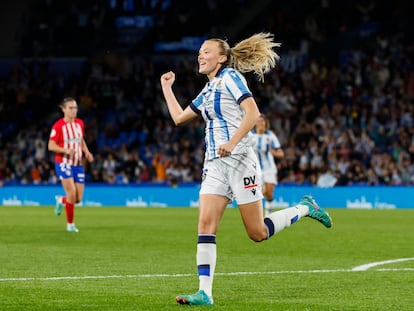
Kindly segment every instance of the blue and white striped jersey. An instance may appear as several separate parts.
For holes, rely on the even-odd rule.
[[[272,131],[268,130],[264,134],[259,134],[253,129],[253,138],[254,144],[253,142],[254,149],[258,157],[261,168],[263,172],[268,170],[272,170],[277,171],[277,167],[276,167],[273,154],[270,151],[270,149],[277,149],[281,148],[280,142],[276,135]]]
[[[213,159],[219,157],[217,152],[219,146],[229,141],[233,134],[240,126],[244,113],[243,109],[240,107],[240,103],[245,99],[253,96],[243,75],[234,69],[229,67],[223,67],[218,72],[213,80],[208,82],[199,94],[192,102],[190,106],[196,113],[201,114],[206,123],[205,132],[206,156],[207,160]],[[251,132],[239,142],[231,154],[247,153],[247,147],[252,147]]]

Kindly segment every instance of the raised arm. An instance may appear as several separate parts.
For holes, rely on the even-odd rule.
[[[172,71],[168,71],[170,72],[164,73],[161,77],[161,84],[164,97],[166,101],[169,112],[176,126],[177,125],[181,125],[194,118],[198,115],[188,106],[184,110],[179,103],[172,89],[172,86],[175,80],[175,75]]]

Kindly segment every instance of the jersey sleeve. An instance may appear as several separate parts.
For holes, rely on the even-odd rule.
[[[82,132],[82,137],[85,137],[85,132],[84,123],[82,119],[78,119],[77,117],[76,122],[80,125]]]
[[[252,94],[247,84],[247,82],[243,75],[237,71],[233,69],[228,69],[223,76],[223,82],[227,90],[236,101],[239,105],[243,100],[247,98],[252,97]]]
[[[280,141],[279,140],[277,136],[272,132],[271,133],[271,145],[272,149],[280,149],[281,147]]]
[[[61,140],[61,132],[60,128],[59,123],[56,122],[52,127],[50,134],[49,139],[55,141],[58,145]]]

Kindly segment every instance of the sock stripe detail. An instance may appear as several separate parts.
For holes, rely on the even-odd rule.
[[[299,216],[300,215],[296,215],[292,218],[291,219],[291,224],[295,223],[297,220],[298,222]]]
[[[198,235],[198,243],[205,243],[216,244],[216,236],[214,235]]]
[[[274,225],[271,219],[266,217],[265,219],[264,217],[264,222],[268,230],[268,238],[269,238],[274,235],[275,229]]]
[[[201,276],[210,276],[210,265],[208,264],[201,264],[203,265],[198,265],[198,275]]]

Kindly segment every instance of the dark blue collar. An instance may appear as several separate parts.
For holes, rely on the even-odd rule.
[[[215,76],[216,77],[217,77],[221,74],[222,70],[223,70],[228,66],[224,64],[223,63],[217,72]]]

